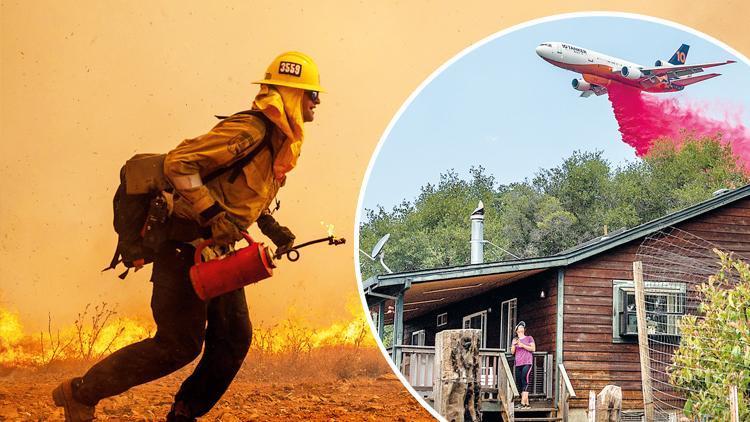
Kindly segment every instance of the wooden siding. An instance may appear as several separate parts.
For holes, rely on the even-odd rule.
[[[526,322],[528,334],[534,337],[538,351],[550,352],[554,353],[555,347],[557,288],[557,271],[552,270],[516,282],[508,286],[501,287],[486,293],[446,306],[441,309],[413,319],[407,319],[404,324],[404,344],[410,344],[412,332],[425,329],[425,344],[433,347],[436,333],[445,329],[461,329],[463,317],[471,314],[489,309],[487,316],[487,341],[485,347],[498,348],[500,344],[500,302],[514,298],[518,298],[517,318]],[[437,314],[447,313],[447,326],[436,327]],[[545,290],[545,298],[539,298],[541,289]]]
[[[586,408],[589,389],[598,392],[608,384],[619,385],[623,390],[623,409],[642,409],[641,382],[637,343],[614,343],[612,330],[613,294],[613,280],[632,280],[632,265],[643,239],[638,239],[565,268],[564,320],[563,341],[564,348],[563,361],[578,397],[571,402],[571,407]],[[526,321],[528,328],[527,332],[535,338],[538,351],[555,353],[557,285],[557,269],[550,270],[456,303],[419,317],[405,320],[404,343],[409,345],[413,331],[424,329],[426,333],[426,345],[434,345],[435,333],[444,329],[460,329],[464,316],[489,309],[487,316],[487,348],[499,348],[500,322],[500,303],[506,299],[518,298],[518,319]],[[750,257],[750,199],[744,199],[676,225],[678,228],[715,244],[721,249]],[[436,315],[447,312],[447,325],[436,328]],[[539,298],[540,289],[545,289],[545,299]]]
[[[589,389],[598,392],[607,384],[619,385],[623,390],[623,409],[642,409],[641,380],[637,343],[617,344],[612,341],[612,293],[613,280],[632,280],[632,265],[642,238],[566,268],[565,276],[564,309],[563,361],[578,397],[571,402],[571,407],[586,408]],[[677,225],[678,228],[715,244],[722,249],[750,257],[750,200],[744,199]]]

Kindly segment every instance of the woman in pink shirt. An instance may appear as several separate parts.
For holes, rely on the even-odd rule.
[[[515,329],[517,337],[512,340],[511,353],[515,355],[515,381],[519,392],[521,392],[521,400],[520,407],[530,407],[529,400],[529,381],[533,359],[533,353],[536,349],[533,337],[525,335],[525,322],[521,321],[517,324]]]

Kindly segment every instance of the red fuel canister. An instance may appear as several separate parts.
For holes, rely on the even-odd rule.
[[[227,255],[222,258],[201,263],[201,253],[204,248],[214,243],[210,240],[201,243],[196,250],[194,258],[195,263],[190,269],[189,273],[191,282],[196,293],[201,299],[205,301],[272,276],[275,265],[273,261],[273,256],[269,248],[258,242],[254,242],[248,234],[242,233],[250,245]]]

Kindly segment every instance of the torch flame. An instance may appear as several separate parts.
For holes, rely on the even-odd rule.
[[[327,232],[327,236],[332,237],[330,236],[334,236],[334,225],[332,224],[328,224],[323,221],[321,221],[320,224],[326,228]]]

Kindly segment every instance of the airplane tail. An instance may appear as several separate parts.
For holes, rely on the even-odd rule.
[[[668,62],[673,65],[681,65],[685,64],[689,48],[689,45],[683,43],[678,50],[673,55]]]

